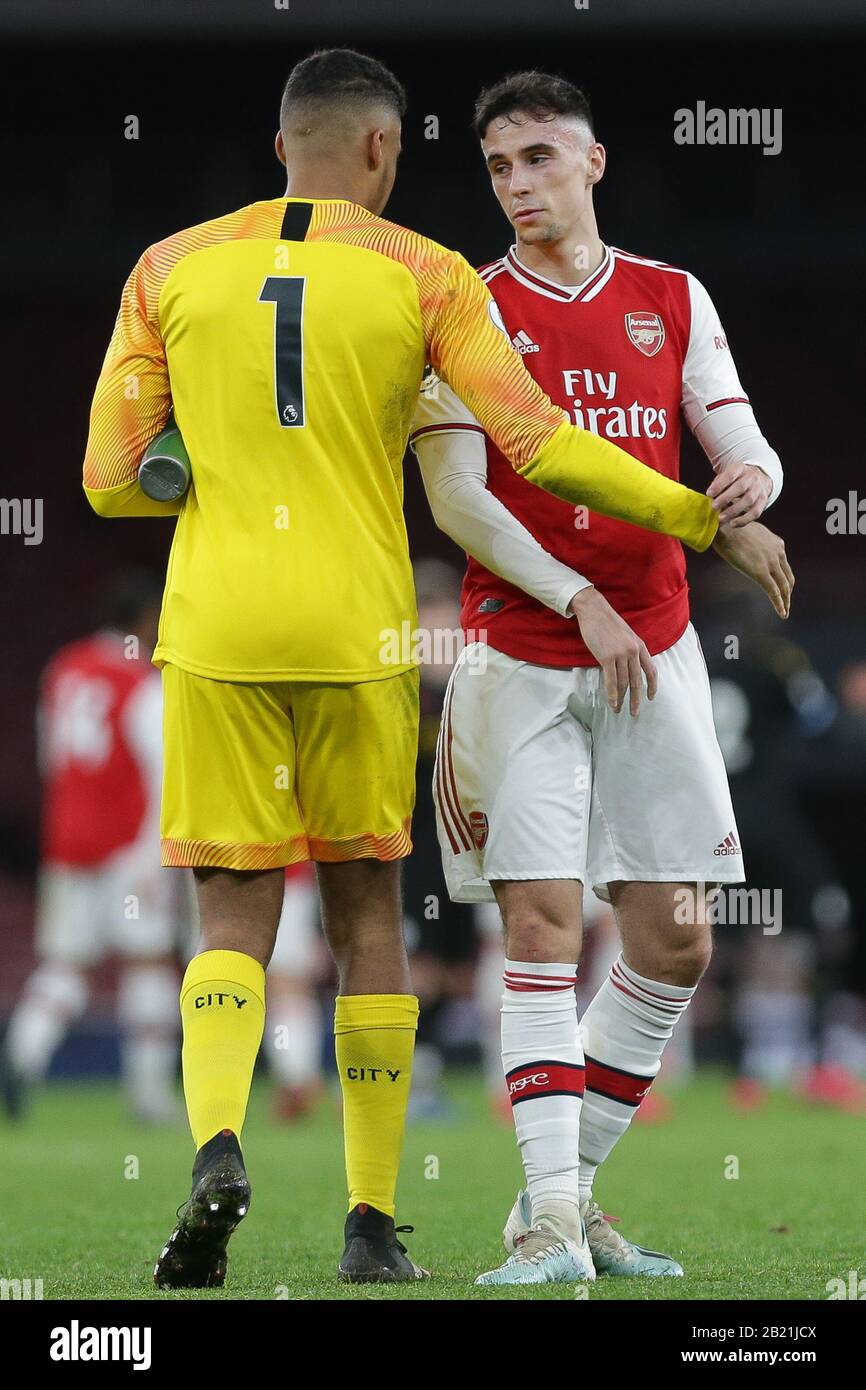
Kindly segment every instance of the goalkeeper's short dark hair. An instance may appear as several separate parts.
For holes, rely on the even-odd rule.
[[[595,139],[594,124],[589,101],[582,90],[564,78],[535,70],[512,73],[481,92],[476,101],[473,118],[473,128],[478,138],[483,141],[490,124],[496,117],[505,116],[513,120],[517,112],[536,120],[552,120],[558,115],[574,116],[584,120]]]
[[[405,89],[392,72],[378,60],[351,49],[317,50],[296,64],[290,74],[283,91],[280,110],[281,124],[291,118],[293,114],[316,105],[355,106],[384,105],[391,108],[400,119],[405,113],[407,102]]]

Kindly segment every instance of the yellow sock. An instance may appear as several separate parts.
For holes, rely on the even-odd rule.
[[[189,1120],[196,1150],[222,1129],[231,1129],[240,1138],[247,1105],[253,1070],[262,1037],[265,1013],[265,973],[261,964],[245,953],[212,949],[191,959],[181,987],[180,1004],[183,1027],[183,1082]]]
[[[393,1217],[395,1210],[395,1193],[411,1078],[412,1061],[419,1007],[417,998],[411,995],[376,995],[338,996],[335,1009],[336,1056],[343,1096],[344,1138],[350,1210],[362,1201]]]

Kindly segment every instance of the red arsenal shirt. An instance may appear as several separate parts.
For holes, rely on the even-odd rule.
[[[579,287],[563,287],[522,266],[513,247],[506,256],[480,269],[502,318],[501,324],[532,375],[575,424],[599,434],[663,474],[678,480],[682,415],[693,430],[712,411],[746,401],[719,319],[706,291],[688,272],[608,247],[599,266]],[[486,435],[487,487],[551,555],[589,579],[656,655],[681,637],[689,618],[685,558],[679,541],[569,505],[522,479]],[[496,575],[470,556],[461,598],[463,628],[517,659],[565,667],[597,664],[581,638],[578,625]],[[483,429],[446,387],[418,415],[412,438],[430,430]]]
[[[49,664],[42,681],[39,712],[39,748],[44,784],[42,850],[44,862],[94,869],[119,850],[134,843],[154,815],[158,780],[161,700],[160,681],[149,660],[149,652],[130,659],[123,636],[107,630],[64,647]]]

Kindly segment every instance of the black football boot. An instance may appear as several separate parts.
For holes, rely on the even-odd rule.
[[[226,1246],[229,1238],[249,1209],[251,1193],[237,1136],[228,1128],[217,1134],[198,1150],[193,1167],[191,1196],[178,1213],[179,1221],[158,1258],[154,1271],[154,1281],[159,1288],[209,1288],[223,1286],[227,1264]]]
[[[396,1227],[393,1218],[364,1203],[360,1203],[348,1213],[345,1225],[345,1246],[338,1270],[339,1280],[349,1283],[411,1282],[431,1277],[429,1272],[416,1265],[407,1255],[406,1248],[397,1238],[398,1233],[411,1232],[414,1228],[410,1226]]]

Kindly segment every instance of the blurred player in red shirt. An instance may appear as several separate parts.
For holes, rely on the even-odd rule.
[[[431,374],[423,389],[412,436],[435,518],[469,554],[461,614],[466,640],[446,696],[434,787],[446,879],[456,901],[496,900],[504,922],[506,955],[501,1024],[502,1062],[527,1179],[504,1231],[511,1258],[478,1283],[568,1282],[608,1275],[681,1275],[677,1261],[627,1242],[612,1229],[593,1197],[593,1175],[625,1130],[659,1070],[662,1051],[709,961],[712,942],[702,893],[706,884],[743,881],[742,856],[723,761],[716,737],[705,663],[689,615],[685,558],[679,542],[569,505],[519,478],[459,398]],[[475,123],[495,195],[516,233],[516,246],[480,271],[493,296],[491,315],[545,391],[581,428],[617,443],[656,471],[678,479],[681,415],[705,452],[716,475],[708,490],[723,526],[745,548],[736,565],[763,586],[780,616],[787,616],[792,580],[782,542],[755,521],[781,489],[782,464],[758,428],[716,311],[704,287],[688,272],[605,245],[599,236],[592,199],[606,162],[584,94],[563,79],[526,72],[506,79],[480,96]],[[578,1025],[574,987],[580,950],[584,884],[614,907],[623,949]]]
[[[68,1030],[87,1010],[93,970],[113,955],[122,962],[118,1001],[124,1080],[132,1109],[143,1122],[168,1122],[179,1114],[173,1092],[178,1053],[176,934],[185,878],[160,868],[158,819],[161,777],[161,681],[152,664],[162,587],[147,573],[130,571],[119,580],[108,602],[106,626],[58,651],[42,677],[38,711],[38,753],[43,785],[42,836],[36,931],[37,965],[10,1019],[4,1050],[4,1097],[9,1111],[20,1112],[27,1087],[45,1075],[52,1057]]]

